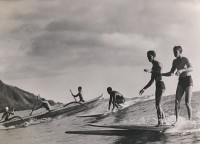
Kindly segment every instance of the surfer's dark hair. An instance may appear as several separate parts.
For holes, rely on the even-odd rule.
[[[83,88],[80,86],[77,88],[81,90]]]
[[[112,91],[112,89],[113,88],[109,87],[108,86],[107,91]]]
[[[147,52],[147,55],[152,55],[155,59],[156,55],[155,51],[151,50]]]
[[[176,51],[174,50],[179,50],[181,54],[183,50],[181,46],[174,46],[173,50]]]

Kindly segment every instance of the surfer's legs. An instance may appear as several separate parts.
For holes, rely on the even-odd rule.
[[[125,100],[122,96],[122,98],[120,97],[121,98],[116,98],[116,101],[114,101],[118,104],[121,104],[125,102]]]
[[[187,109],[189,121],[192,117],[192,109],[191,104],[192,90],[192,86],[190,86],[186,88],[185,97],[185,102]]]
[[[163,111],[161,106],[162,96],[163,92],[164,94],[164,89],[161,89],[157,88],[156,91],[156,96],[155,94],[156,98],[155,96],[156,106],[157,114],[158,122],[158,126],[162,125],[163,124],[163,120],[165,119],[164,111]]]
[[[124,103],[124,99],[118,98],[116,98],[115,105],[117,108],[122,108],[122,106],[120,104]]]
[[[179,116],[180,104],[182,97],[184,93],[184,91],[181,86],[178,85],[177,87],[176,94],[175,105],[175,109],[176,121],[175,124],[178,120]]]

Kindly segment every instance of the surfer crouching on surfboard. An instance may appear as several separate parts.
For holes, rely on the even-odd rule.
[[[125,99],[122,94],[117,91],[113,91],[111,87],[109,87],[108,86],[107,91],[110,96],[109,103],[109,107],[108,108],[110,111],[111,102],[113,105],[112,112],[116,106],[117,108],[122,107],[119,105],[125,102]]]
[[[145,72],[151,73],[151,78],[147,85],[141,90],[140,90],[139,94],[142,95],[145,90],[153,84],[153,83],[155,79],[156,85],[155,98],[157,114],[158,121],[158,125],[156,126],[160,126],[164,124],[165,124],[165,118],[164,111],[163,111],[161,106],[162,96],[165,90],[165,85],[163,81],[162,80],[161,72],[162,70],[162,66],[160,62],[159,62],[155,59],[156,55],[155,51],[148,51],[147,54],[148,61],[152,63],[152,68],[151,70],[147,69],[144,69]]]

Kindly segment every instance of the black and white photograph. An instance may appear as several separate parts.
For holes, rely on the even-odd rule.
[[[181,144],[186,143],[191,144],[200,143],[200,37],[200,0],[195,0],[0,0],[0,144],[129,144]]]

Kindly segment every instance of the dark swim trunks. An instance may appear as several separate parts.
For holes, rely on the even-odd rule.
[[[185,91],[187,87],[192,86],[193,86],[193,81],[191,76],[188,76],[184,77],[179,77],[179,80],[178,85],[183,88],[184,92]]]
[[[156,89],[159,88],[160,89],[164,89],[165,91],[165,85],[163,81],[157,81],[156,84]]]
[[[116,103],[120,104],[125,102],[125,100],[123,96],[121,96],[117,95],[116,98]]]

